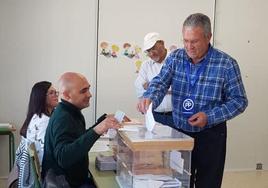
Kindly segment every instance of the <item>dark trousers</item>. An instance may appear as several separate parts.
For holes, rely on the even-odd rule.
[[[155,121],[160,123],[164,125],[167,125],[171,127],[174,127],[173,119],[172,114],[172,112],[157,112],[153,111],[153,114]]]
[[[93,178],[88,178],[84,184],[79,187],[80,188],[96,188],[96,186],[93,180],[91,179]]]
[[[226,141],[227,133],[226,122],[219,124],[212,128],[206,129],[203,131],[196,133],[187,132],[180,130],[182,132],[194,138],[194,148],[192,152],[191,169],[191,174],[190,188],[220,188],[221,186],[224,169],[225,160],[226,152]]]

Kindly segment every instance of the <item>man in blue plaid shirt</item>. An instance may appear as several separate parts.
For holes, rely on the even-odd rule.
[[[195,139],[194,148],[192,152],[191,171],[191,187],[200,188],[220,188],[223,175],[226,151],[226,138],[227,134],[226,127],[226,121],[236,116],[244,111],[248,103],[239,68],[237,61],[225,53],[211,46],[210,41],[212,35],[210,19],[206,15],[199,13],[189,15],[184,22],[182,31],[183,37],[184,48],[175,50],[167,59],[159,74],[151,81],[148,90],[143,94],[143,98],[138,103],[137,108],[141,113],[146,113],[149,105],[153,102],[153,109],[159,105],[171,85],[173,111],[174,127],[180,131],[185,133],[191,136]]]

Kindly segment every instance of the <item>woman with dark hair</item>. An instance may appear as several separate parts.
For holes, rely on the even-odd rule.
[[[58,103],[58,93],[49,81],[42,81],[37,83],[32,87],[32,89],[29,102],[27,115],[22,127],[20,131],[20,135],[28,139],[29,141],[34,142],[36,147],[40,163],[42,162],[43,155],[44,141],[44,137],[51,113]]]
[[[27,187],[29,188],[34,187],[34,176],[31,171],[30,160],[28,150],[29,145],[32,143],[35,145],[40,164],[42,164],[43,155],[44,151],[44,139],[46,130],[51,114],[58,103],[58,93],[49,81],[42,81],[35,84],[32,88],[29,102],[27,115],[20,132],[21,137],[21,141],[19,146],[16,152],[16,157],[14,167],[12,170],[16,173],[16,177],[11,179],[9,187]]]

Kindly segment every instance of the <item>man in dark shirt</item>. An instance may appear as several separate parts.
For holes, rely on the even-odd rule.
[[[88,169],[88,153],[91,148],[98,138],[110,128],[118,128],[121,126],[113,116],[108,116],[104,115],[98,119],[97,123],[90,128],[86,130],[84,117],[81,112],[81,110],[89,106],[89,100],[92,96],[89,90],[90,89],[90,85],[85,77],[79,73],[67,72],[62,75],[59,80],[59,89],[61,101],[53,113],[51,117],[46,131],[45,140],[44,157],[42,167],[42,175],[43,179],[47,175],[49,171],[52,171],[55,176],[64,176],[70,187],[94,187]]]

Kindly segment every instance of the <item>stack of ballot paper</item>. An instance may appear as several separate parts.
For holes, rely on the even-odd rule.
[[[182,186],[182,183],[176,178],[171,177],[166,175],[159,175],[146,174],[142,175],[135,175],[133,181],[134,179],[133,186],[134,184],[134,188],[177,188]]]
[[[98,154],[95,160],[95,165],[98,170],[103,171],[116,170],[116,162],[114,157],[112,156],[105,156],[101,154]]]

